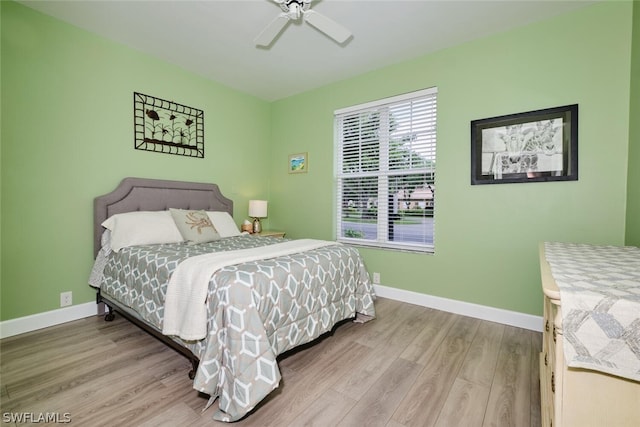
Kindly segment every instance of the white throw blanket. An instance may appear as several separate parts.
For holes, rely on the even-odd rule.
[[[215,272],[227,266],[253,261],[273,258],[292,254],[336,244],[336,242],[308,239],[301,239],[255,248],[205,254],[189,258],[180,263],[172,275],[168,284],[164,310],[163,335],[174,335],[186,340],[196,340],[203,339],[207,333],[207,308],[206,303],[209,281]]]

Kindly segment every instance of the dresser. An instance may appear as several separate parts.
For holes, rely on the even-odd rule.
[[[563,253],[563,246],[552,246],[548,243],[540,243],[539,256],[544,302],[544,317],[542,350],[540,358],[541,416],[543,426],[562,427],[640,427],[640,382],[594,369],[569,367],[565,355],[565,346],[574,345],[575,337],[579,337],[584,333],[580,330],[571,332],[572,343],[565,341],[563,335],[563,308],[567,308],[567,300],[573,297],[572,292],[579,293],[575,288],[568,288],[571,292],[565,292],[565,281],[581,280],[581,267],[593,265],[578,258],[575,269],[571,266],[573,254],[582,252],[574,247],[573,252]],[[631,315],[640,317],[640,311],[636,312],[636,307],[623,301],[614,308],[619,311],[615,315],[620,314],[622,310],[629,308]],[[596,282],[607,282],[601,279],[607,270],[605,261],[603,268],[596,262],[595,273],[586,277],[597,277]],[[581,319],[582,325],[592,321],[586,314],[572,307],[571,312],[585,316]],[[606,253],[608,247],[598,248],[588,247],[595,250],[589,255],[597,258],[599,253]],[[561,268],[557,268],[553,260],[560,260]],[[574,315],[566,323],[576,324]],[[601,322],[602,316],[597,313],[594,318]],[[619,271],[615,266],[610,271]],[[623,326],[628,327],[629,323],[624,322]],[[553,252],[553,256],[549,256],[548,252]],[[561,296],[561,287],[565,301]]]

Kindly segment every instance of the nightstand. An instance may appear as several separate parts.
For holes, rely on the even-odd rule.
[[[254,233],[250,235],[253,236],[274,237],[278,237],[283,238],[287,232],[281,231],[267,230],[263,230],[263,231],[259,233]]]

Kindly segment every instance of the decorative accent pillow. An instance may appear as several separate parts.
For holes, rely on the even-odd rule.
[[[192,244],[209,242],[217,240],[221,238],[206,212],[203,210],[192,210],[170,209],[171,214],[175,223],[183,238]]]
[[[215,228],[221,237],[231,237],[241,235],[241,233],[238,228],[238,227],[229,213],[225,212],[213,211],[208,211],[207,213],[209,217]]]
[[[111,232],[110,244],[112,249],[117,252],[122,248],[137,245],[171,243],[175,243],[184,241],[169,211],[138,211],[113,215],[103,222],[101,225]]]

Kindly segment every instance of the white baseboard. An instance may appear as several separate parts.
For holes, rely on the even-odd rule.
[[[392,288],[380,285],[373,285],[376,295],[382,297],[430,308],[453,313],[512,326],[535,331],[542,332],[543,321],[542,317],[486,306],[429,295],[400,289]]]
[[[542,317],[460,301],[379,285],[374,285],[375,292],[378,296],[453,313],[508,325],[531,330],[541,332],[543,323]],[[103,305],[92,302],[86,303],[0,322],[0,339],[60,324],[79,319],[104,313]]]
[[[63,308],[0,322],[0,339],[56,325],[83,318],[100,314],[104,312],[102,305],[93,302],[86,303]]]

